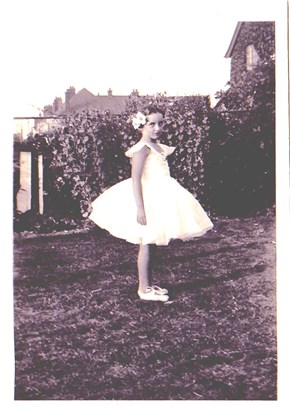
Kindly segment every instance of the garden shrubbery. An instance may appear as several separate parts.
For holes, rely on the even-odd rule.
[[[273,205],[275,194],[274,104],[273,79],[273,64],[261,65],[255,76],[253,73],[248,74],[248,87],[243,90],[240,83],[234,84],[222,98],[223,103],[236,110],[217,111],[210,108],[208,96],[169,97],[162,95],[140,97],[134,94],[130,96],[125,113],[118,115],[112,114],[108,111],[102,113],[92,108],[68,115],[60,119],[59,125],[45,135],[30,136],[25,142],[16,144],[16,150],[33,150],[44,154],[45,215],[61,220],[73,215],[76,219],[88,218],[91,201],[107,188],[120,181],[130,177],[130,163],[124,152],[139,140],[138,132],[132,127],[130,115],[142,109],[143,105],[154,104],[166,111],[164,131],[161,141],[177,148],[169,160],[172,176],[197,197],[210,214],[216,214],[232,216],[245,215]],[[262,100],[263,92],[267,98]],[[21,220],[18,215],[16,222]]]
[[[274,58],[263,57],[253,71],[245,71],[234,81],[230,82],[230,87],[223,95],[219,105],[211,119],[210,138],[211,145],[210,150],[210,166],[208,170],[207,181],[210,187],[211,197],[211,205],[217,214],[225,214],[231,216],[247,215],[251,213],[255,213],[273,205],[275,201],[275,63]],[[260,56],[264,56],[261,51]]]
[[[207,180],[211,197],[211,206],[215,213],[231,216],[248,215],[272,206],[275,200],[275,154],[274,127],[269,125],[262,127],[259,131],[255,131],[253,126],[254,120],[248,118],[248,112],[230,112],[217,114],[211,128],[210,166],[207,170]]]
[[[86,225],[83,219],[78,218],[75,216],[65,216],[46,214],[40,214],[30,210],[24,213],[20,213],[16,212],[14,215],[14,232],[19,233],[23,232],[46,233],[75,230],[85,226],[89,226],[89,224]]]
[[[108,187],[122,180],[130,177],[130,163],[124,152],[139,140],[138,132],[133,129],[130,118],[133,108],[140,111],[142,106],[151,102],[166,110],[166,117],[163,142],[177,147],[171,163],[172,174],[189,190],[200,197],[204,197],[204,156],[209,147],[208,99],[204,97],[169,98],[159,95],[154,97],[141,97],[131,96],[126,113],[119,115],[114,115],[109,112],[100,113],[95,109],[89,109],[66,116],[61,121],[60,125],[44,137],[37,136],[24,143],[26,150],[37,147],[44,155],[45,159],[44,184],[46,193],[46,203],[50,210],[60,213],[62,208],[68,210],[70,205],[72,210],[77,214],[87,216],[90,210],[90,202]]]

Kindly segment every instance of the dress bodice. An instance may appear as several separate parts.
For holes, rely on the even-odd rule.
[[[142,175],[142,180],[155,179],[162,177],[170,176],[170,172],[167,160],[167,156],[173,153],[176,147],[170,147],[163,144],[158,144],[162,152],[158,152],[154,147],[149,144],[145,142],[140,142],[133,146],[125,153],[128,157],[132,158],[134,153],[139,152],[145,144],[150,150],[145,162]]]

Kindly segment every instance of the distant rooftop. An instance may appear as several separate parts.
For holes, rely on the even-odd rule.
[[[101,111],[108,110],[114,114],[119,114],[125,111],[126,103],[128,99],[128,96],[114,96],[109,88],[108,95],[94,95],[90,92],[87,89],[83,88],[70,99],[70,111],[77,111],[87,107],[95,107]]]
[[[75,88],[72,86],[66,90],[65,95],[65,103],[60,97],[56,97],[53,103],[45,106],[44,109],[44,115],[56,115],[67,114],[73,112],[75,112],[91,107],[95,108],[101,111],[109,110],[112,114],[119,114],[125,111],[126,106],[129,96],[115,96],[110,88],[107,95],[95,95],[85,88],[82,89],[76,93]],[[137,89],[132,92],[138,94]]]

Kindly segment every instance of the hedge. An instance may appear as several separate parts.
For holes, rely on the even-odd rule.
[[[101,113],[95,109],[89,109],[63,117],[59,125],[44,136],[33,136],[21,144],[17,143],[17,150],[36,150],[45,154],[44,187],[47,194],[45,200],[45,211],[49,213],[87,217],[89,213],[91,201],[107,188],[120,181],[130,177],[130,163],[124,152],[139,140],[138,134],[132,127],[130,113],[140,111],[144,105],[152,103],[166,110],[164,132],[161,141],[176,148],[173,156],[169,157],[171,173],[182,185],[195,195],[211,214],[234,215],[247,214],[270,206],[274,203],[275,191],[274,177],[275,173],[274,122],[267,112],[267,120],[263,119],[263,107],[260,105],[254,108],[235,112],[218,113],[210,108],[208,98],[203,96],[169,97],[163,95],[141,97],[131,95],[126,112],[120,115],[114,115],[109,112]]]
[[[80,212],[85,215],[90,211],[89,206],[92,200],[110,186],[122,180],[130,177],[130,166],[129,159],[125,157],[125,151],[139,140],[138,132],[133,129],[128,112],[136,105],[136,110],[142,110],[143,105],[153,103],[166,109],[166,114],[163,137],[160,139],[166,144],[176,146],[175,155],[171,163],[172,175],[178,179],[187,189],[199,196],[204,196],[204,154],[208,149],[208,135],[209,127],[207,115],[207,100],[190,97],[179,99],[162,96],[137,98],[133,96],[124,115],[113,115],[108,112],[100,113],[96,110],[92,109],[68,116],[63,121],[62,127],[51,134],[49,138],[52,147],[53,159],[50,165],[54,176],[54,182],[59,191],[70,194],[80,205]]]

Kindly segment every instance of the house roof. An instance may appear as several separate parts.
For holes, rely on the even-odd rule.
[[[95,96],[90,92],[87,89],[83,88],[76,94],[71,98],[70,102],[70,106],[72,107],[81,106],[85,105],[93,100]]]
[[[128,99],[128,96],[95,96],[94,100],[92,103],[93,106],[100,109],[101,110],[110,110],[110,112],[114,114],[118,114],[124,112],[126,107],[126,103]]]
[[[231,57],[236,43],[236,41],[239,35],[241,28],[243,24],[243,22],[238,22],[233,35],[231,42],[225,55],[226,59],[227,58]]]
[[[101,112],[108,110],[113,114],[120,114],[126,112],[126,105],[130,98],[128,95],[124,96],[117,96],[112,94],[110,89],[108,92],[108,95],[95,95],[86,89],[84,87],[69,100],[69,108],[66,108],[66,102],[60,113],[64,115],[71,112],[78,112],[84,109],[91,107],[95,108]],[[208,96],[193,96],[198,104],[199,99],[202,102],[205,97],[208,98]]]
[[[77,111],[82,109],[86,107],[95,107],[101,111],[108,110],[114,114],[119,114],[125,111],[126,103],[128,96],[122,96],[104,95],[106,96],[95,95],[88,91],[88,90],[84,88],[78,92],[70,101],[70,110]]]

